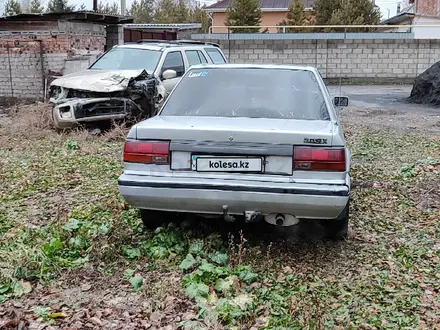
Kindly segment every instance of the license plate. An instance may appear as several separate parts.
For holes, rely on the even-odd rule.
[[[262,158],[229,157],[214,157],[196,156],[192,156],[192,169],[201,172],[262,172]]]

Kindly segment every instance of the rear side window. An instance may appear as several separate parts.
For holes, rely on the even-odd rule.
[[[319,78],[312,71],[304,70],[270,69],[266,68],[219,68],[194,69],[190,70],[171,93],[160,114],[164,116],[200,116],[223,117],[268,118],[279,119],[326,120],[330,119],[325,96],[318,82]]]
[[[214,64],[222,64],[226,63],[226,62],[220,51],[216,48],[205,48],[205,50],[211,59]]]
[[[180,51],[175,51],[177,52],[171,52],[167,54],[162,67],[161,74],[165,71],[168,70],[175,70],[177,74],[177,78],[183,75],[185,71],[185,69],[182,55]]]
[[[201,64],[208,63],[204,55],[201,51],[195,50],[187,50],[189,51],[185,51],[185,53],[186,55],[190,66],[195,65]]]

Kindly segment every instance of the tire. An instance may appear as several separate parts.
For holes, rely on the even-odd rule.
[[[140,213],[143,224],[144,231],[145,230],[151,229],[153,230],[164,225],[164,224],[168,224],[169,222],[178,220],[176,214],[174,213],[162,211],[152,210],[140,209]]]
[[[325,237],[332,240],[345,240],[348,235],[349,213],[349,201],[346,206],[339,216],[335,219],[322,220],[320,224],[325,230]]]

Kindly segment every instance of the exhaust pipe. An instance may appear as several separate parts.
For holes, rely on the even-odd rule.
[[[285,219],[284,215],[282,214],[277,214],[275,217],[275,222],[277,226],[283,226]]]
[[[299,219],[294,216],[290,214],[274,213],[270,213],[272,214],[269,214],[264,217],[265,221],[273,225],[280,226],[290,226],[295,225],[299,223]]]

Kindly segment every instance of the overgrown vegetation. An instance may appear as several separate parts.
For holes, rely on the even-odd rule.
[[[252,327],[270,329],[435,329],[440,316],[440,141],[438,136],[426,135],[422,132],[400,133],[389,127],[383,130],[360,124],[361,120],[343,114],[345,130],[353,155],[352,173],[353,189],[351,233],[348,241],[338,243],[316,240],[312,233],[320,228],[310,229],[305,239],[289,233],[288,238],[270,232],[268,225],[253,226],[237,231],[234,227],[220,226],[191,219],[179,224],[171,224],[152,232],[143,232],[138,212],[124,203],[117,191],[117,178],[121,172],[121,148],[124,135],[120,128],[98,137],[79,131],[60,134],[51,130],[47,121],[48,109],[41,106],[17,107],[13,120],[0,126],[0,321],[28,324],[55,324],[70,327],[78,322],[107,328],[119,324],[140,328],[146,324],[158,328],[170,325],[198,329],[248,329]]]

